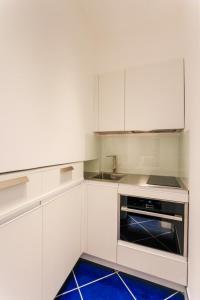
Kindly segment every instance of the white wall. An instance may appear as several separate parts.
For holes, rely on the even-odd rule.
[[[144,134],[122,135],[100,136],[100,160],[101,170],[109,172],[112,171],[112,159],[105,156],[109,155],[117,155],[118,172],[137,174],[150,174],[172,176],[179,176],[180,163],[179,159],[180,149],[180,134],[168,134]]]
[[[132,66],[136,64],[148,63],[154,61],[166,60],[172,58],[183,57],[183,0],[153,0],[149,1],[143,0],[81,0],[86,9],[95,32],[96,50],[97,72],[101,73]]]
[[[162,133],[154,134],[148,133],[146,134],[140,134],[108,135],[98,136],[97,142],[98,156],[98,160],[93,160],[85,162],[84,169],[87,172],[97,172],[99,171],[112,172],[112,159],[106,156],[111,155],[117,155],[117,172],[133,174],[151,174],[167,176],[180,176],[184,173],[182,159],[180,154],[184,155],[181,150],[182,144],[182,135],[179,133]]]
[[[186,125],[189,138],[189,175],[190,197],[190,213],[189,236],[189,282],[188,291],[190,300],[199,300],[200,296],[200,255],[199,257],[200,249],[200,233],[199,235],[200,222],[200,145],[200,86],[199,82],[200,74],[200,0],[184,0],[185,8],[185,30],[185,44],[186,76]]]
[[[92,97],[93,99],[92,84],[93,62],[96,61],[95,73],[127,67],[135,64],[183,56],[181,44],[182,13],[181,0],[154,0],[148,3],[144,0],[101,0],[69,0],[65,1],[45,0],[18,0],[2,0],[0,4],[0,41],[1,45],[0,52],[0,129],[1,139],[0,172],[41,166],[94,158],[96,154],[94,139],[92,135],[93,112]]]
[[[189,131],[187,128],[185,131],[180,134],[180,143],[179,162],[179,174],[182,179],[187,187],[189,188]]]
[[[93,28],[94,34],[94,39],[96,46],[95,56],[96,66],[96,73],[102,73],[127,68],[135,65],[148,63],[175,58],[184,58],[184,52],[183,45],[184,39],[183,24],[184,8],[182,0],[154,0],[150,1],[142,0],[81,0],[84,9]],[[176,175],[179,173],[178,169],[181,168],[180,175],[185,176],[186,167],[185,153],[179,153],[179,139],[169,138],[160,138],[153,135],[148,137],[141,136],[133,137],[124,137],[102,138],[102,151],[101,164],[103,169],[108,170],[111,166],[109,159],[105,159],[102,157],[110,151],[119,155],[119,171],[142,173],[169,174]],[[119,146],[122,141],[123,145]]]
[[[93,98],[93,60],[92,55],[93,51],[90,30],[81,8],[78,0],[57,1],[53,0],[1,0],[0,5],[0,118],[0,134],[1,138],[0,163],[0,172],[68,162],[82,160],[86,157],[93,158],[95,149],[88,147],[87,143],[92,143],[91,132],[92,128]]]

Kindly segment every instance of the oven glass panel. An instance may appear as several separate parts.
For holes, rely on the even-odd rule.
[[[141,209],[142,213],[148,212],[149,215],[144,215],[139,212],[139,207],[137,207],[137,213],[133,213],[128,211],[121,210],[120,219],[120,239],[128,242],[135,243],[140,245],[181,255],[183,255],[184,241],[184,205],[178,204],[183,206],[179,207],[174,206],[175,216],[182,216],[183,220],[182,221],[172,220],[166,219],[165,211],[161,209],[162,205],[161,201],[154,200],[154,202],[157,201],[152,209],[149,209],[149,205],[147,205],[148,209],[144,209],[144,200]],[[121,207],[126,207],[128,208],[133,207],[133,202],[135,203],[135,199],[132,203],[130,197],[123,197],[121,200]],[[151,212],[155,212],[156,211],[160,213],[164,217],[159,217],[151,216]],[[171,207],[169,215],[169,209],[166,210],[169,216],[173,216],[173,207]],[[177,209],[180,212],[177,215]],[[146,200],[148,204],[149,200]],[[133,209],[136,209],[135,205]]]

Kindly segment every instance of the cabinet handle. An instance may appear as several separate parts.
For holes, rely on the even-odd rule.
[[[137,209],[131,209],[124,206],[122,206],[121,209],[121,211],[133,213],[141,215],[149,216],[153,217],[157,217],[159,218],[171,220],[178,221],[182,222],[183,220],[182,216],[178,215],[173,216],[171,215],[161,214],[153,212],[145,211]]]
[[[2,181],[0,181],[0,190],[2,190],[10,188],[18,185],[27,183],[29,180],[27,176],[22,177],[14,178]]]
[[[61,168],[61,172],[67,172],[75,170],[74,169],[74,167],[72,166],[67,167]]]

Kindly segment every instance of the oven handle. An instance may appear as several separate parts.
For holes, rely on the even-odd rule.
[[[182,222],[183,220],[182,216],[178,215],[173,216],[164,214],[161,214],[153,212],[146,211],[134,209],[127,208],[126,206],[122,206],[121,209],[121,211],[134,213],[137,214],[149,216],[161,218],[171,220],[178,221]]]

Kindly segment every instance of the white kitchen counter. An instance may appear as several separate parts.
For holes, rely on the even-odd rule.
[[[85,180],[93,182],[104,183],[104,184],[110,182],[110,184],[118,184],[118,193],[122,195],[144,197],[157,199],[161,200],[165,200],[179,202],[188,203],[188,196],[189,192],[182,181],[181,178],[177,178],[178,181],[181,187],[179,188],[165,186],[158,186],[146,184],[149,178],[149,175],[124,174],[123,178],[119,180],[113,181],[102,179],[98,179],[94,178],[95,173],[85,173]]]

